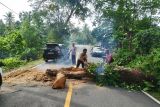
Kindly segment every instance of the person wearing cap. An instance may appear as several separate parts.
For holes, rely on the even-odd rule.
[[[83,49],[83,51],[80,55],[80,56],[77,61],[77,67],[76,65],[77,69],[80,65],[81,64],[82,64],[82,68],[84,68],[85,64],[87,61],[87,49]]]

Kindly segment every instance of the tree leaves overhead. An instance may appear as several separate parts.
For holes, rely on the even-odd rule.
[[[84,19],[89,13],[88,14],[89,10],[87,6],[87,3],[91,2],[91,0],[37,0],[39,1],[35,0],[32,0],[33,4],[33,5],[35,8],[36,9],[42,10],[46,10],[48,11],[48,15],[51,15],[50,19],[52,20],[52,18],[57,16],[57,15],[60,17],[57,17],[63,19],[64,23],[68,24],[68,21],[69,23],[71,17],[76,16],[84,20]],[[59,14],[61,15],[58,15]]]

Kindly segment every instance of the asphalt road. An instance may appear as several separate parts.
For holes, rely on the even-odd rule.
[[[73,86],[72,96],[71,98],[70,107],[160,107],[160,105],[157,104],[141,92],[130,92],[126,90],[119,88],[103,87],[99,87],[92,83],[85,83],[77,86]],[[15,86],[9,87],[4,84],[1,91],[0,92],[0,107],[64,107],[65,102],[68,91],[68,87],[62,90],[54,90],[50,88],[52,87],[44,87],[40,86],[34,87]],[[50,61],[48,63],[44,63],[36,66],[36,68],[40,70],[40,71],[44,71],[49,68],[58,68],[72,66],[69,59],[65,61],[61,61],[57,63]],[[89,59],[87,59],[91,62],[100,62],[103,60],[98,58],[92,58],[89,54],[89,50],[92,48],[89,46],[78,46],[78,53],[77,58],[79,54],[83,49],[83,48],[87,48],[88,50],[88,55]],[[67,80],[67,85],[69,81],[70,80]]]
[[[119,88],[103,87],[99,87],[94,84],[82,84],[84,85],[80,85],[73,90],[71,105],[71,107],[160,107],[160,105],[159,105],[153,101],[148,97],[147,96],[140,92],[132,92]]]
[[[0,107],[63,107],[64,105],[66,95],[67,91],[67,89],[63,90],[54,90],[49,87],[21,87],[15,86],[17,87],[12,87],[12,91],[11,92],[3,93],[5,94],[0,94]]]
[[[71,98],[70,107],[160,107],[160,105],[159,105],[153,101],[148,97],[142,93],[140,92],[132,92],[119,88],[103,87],[99,87],[94,84],[88,83],[84,83],[86,84],[82,84],[73,87],[72,97]],[[68,88],[61,90],[54,90],[49,87],[26,87],[17,86],[10,88],[12,89],[11,91],[6,93],[0,94],[0,107],[64,107],[66,96],[68,89]]]

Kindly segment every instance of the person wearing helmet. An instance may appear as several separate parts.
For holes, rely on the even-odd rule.
[[[82,64],[82,68],[84,68],[85,64],[87,61],[87,49],[83,49],[83,51],[80,55],[80,56],[77,61],[77,67],[76,65],[77,69],[80,65],[81,64]]]

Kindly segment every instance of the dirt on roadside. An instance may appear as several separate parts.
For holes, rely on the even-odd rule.
[[[19,84],[28,85],[46,85],[48,84],[47,81],[51,80],[49,81],[54,80],[49,78],[48,78],[44,72],[37,71],[36,69],[31,69],[27,70],[27,69],[25,70],[19,70],[12,72],[8,73],[7,75],[3,77],[3,82],[9,85],[21,85]]]
[[[46,72],[42,72],[38,70],[35,68],[33,69],[19,70],[12,72],[9,73],[3,77],[3,82],[8,85],[11,86],[19,85],[28,86],[51,86],[53,83],[56,77],[57,76],[53,76],[47,75],[47,73]],[[62,68],[57,70],[55,69],[54,71],[60,72],[64,72],[69,73],[67,72],[73,73],[81,71],[84,71],[84,69],[80,68],[69,67],[67,68]],[[76,85],[87,82],[89,80],[87,79],[66,79],[69,81],[73,83],[73,85]]]

